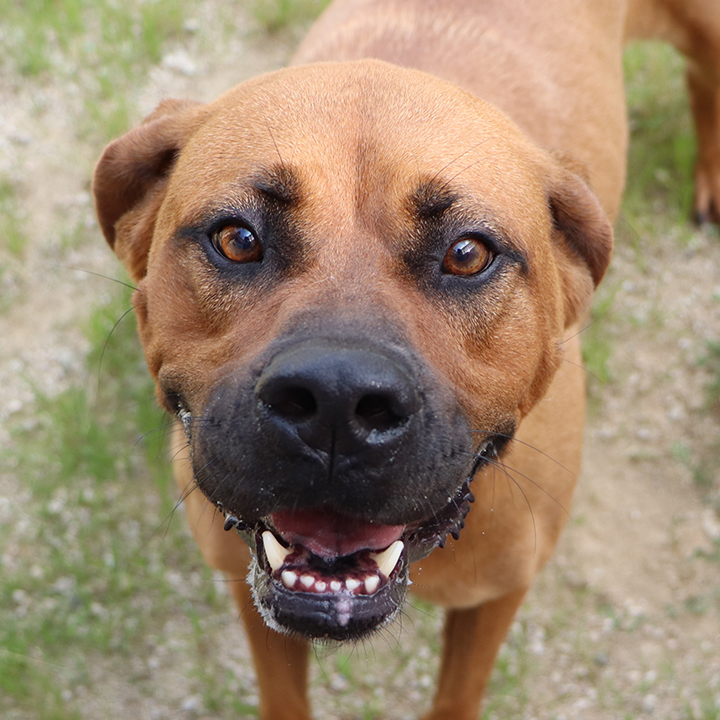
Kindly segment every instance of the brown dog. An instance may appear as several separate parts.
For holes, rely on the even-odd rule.
[[[134,300],[146,356],[163,406],[181,419],[188,451],[175,464],[193,532],[208,563],[226,573],[249,634],[260,687],[262,719],[307,719],[307,638],[359,639],[389,621],[401,606],[410,577],[415,593],[448,609],[444,653],[432,720],[475,718],[496,653],[532,579],[552,552],[566,518],[579,468],[584,408],[577,329],[611,256],[611,226],[621,199],[627,136],[620,50],[626,36],[663,35],[691,57],[690,82],[700,144],[696,207],[699,217],[718,219],[720,200],[720,13],[715,0],[580,1],[339,0],[324,14],[296,56],[296,67],[243,83],[207,106],[167,100],[145,123],[108,147],[96,168],[95,191],[102,230],[139,285]]]

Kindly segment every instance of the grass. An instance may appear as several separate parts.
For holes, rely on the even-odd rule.
[[[199,5],[199,0],[126,0],[121,3],[104,0],[0,0],[0,15],[3,19],[4,32],[1,38],[4,52],[0,56],[0,66],[42,83],[51,79],[69,84],[81,84],[85,113],[77,131],[85,138],[105,142],[128,129],[132,107],[129,99],[138,81],[152,65],[160,61],[163,49],[169,42],[182,40],[187,13]]]
[[[613,322],[613,314],[612,310],[617,288],[608,283],[601,286],[597,292],[591,311],[590,317],[582,331],[582,350],[584,366],[587,372],[588,404],[590,412],[595,412],[600,408],[603,388],[611,379],[610,361],[613,347],[610,329]]]
[[[72,719],[80,715],[72,700],[74,688],[89,679],[95,654],[131,654],[141,649],[146,632],[177,612],[178,597],[168,578],[170,572],[209,574],[181,523],[169,521],[174,505],[165,457],[165,417],[155,405],[154,394],[136,338],[132,314],[114,326],[130,302],[125,291],[94,313],[86,331],[93,348],[88,363],[93,370],[86,383],[51,398],[38,395],[37,423],[15,433],[13,451],[3,457],[4,470],[12,469],[28,495],[28,506],[33,508],[31,525],[9,537],[6,529],[0,537],[5,548],[21,543],[14,564],[3,569],[0,588],[0,715],[20,706],[42,718]],[[205,605],[214,603],[213,583],[207,582],[207,590],[195,599]],[[136,610],[139,596],[147,606],[141,613]]]
[[[101,67],[107,67],[108,60],[115,69],[123,65],[127,68],[159,62],[162,44],[182,33],[184,10],[190,3],[176,0],[154,0],[150,3],[139,0],[127,0],[121,4],[106,1],[78,0],[0,0],[0,13],[4,19],[6,31],[5,42],[9,53],[2,59],[6,62],[12,61],[21,74],[27,77],[38,77],[56,70],[53,63],[58,57],[79,63],[96,60],[103,61]]]
[[[657,231],[656,222],[660,221],[664,227],[685,223],[690,219],[693,194],[693,172],[696,149],[682,73],[684,61],[672,47],[657,41],[632,44],[625,52],[624,61],[631,140],[628,158],[628,178],[623,205],[623,216],[639,233]]]
[[[624,63],[630,132],[627,182],[620,219],[616,227],[616,245],[635,249],[635,262],[643,271],[649,241],[658,234],[688,223],[691,218],[693,191],[693,170],[696,149],[684,86],[682,71],[684,61],[674,49],[662,43],[644,42],[631,44],[625,51]],[[611,379],[611,362],[613,343],[612,327],[617,318],[612,310],[617,290],[608,277],[597,293],[591,314],[591,323],[583,333],[583,358],[589,373],[590,409],[597,409],[602,396],[602,386]]]
[[[25,234],[19,212],[17,197],[17,187],[8,177],[0,178],[0,236],[3,249],[7,251],[11,257],[18,259],[22,257],[26,242]]]
[[[267,32],[272,34],[291,29],[296,30],[300,27],[306,26],[319,15],[329,3],[329,0],[251,0],[251,11],[259,26]]]
[[[720,411],[720,341],[708,340],[706,344],[706,354],[700,359],[699,363],[708,373],[710,377],[706,386],[706,407],[709,411],[716,412]]]

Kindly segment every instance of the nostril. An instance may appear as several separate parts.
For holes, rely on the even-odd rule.
[[[376,430],[383,432],[399,426],[406,418],[397,414],[393,409],[392,397],[376,394],[367,394],[360,399],[355,409],[355,413],[356,417],[365,428],[369,430]]]
[[[287,419],[296,421],[308,418],[315,414],[317,410],[317,402],[312,392],[306,388],[298,387],[289,387],[276,394],[270,401],[266,403],[275,413]]]

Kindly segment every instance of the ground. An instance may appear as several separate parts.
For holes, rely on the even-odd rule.
[[[283,30],[287,3],[269,19],[248,3],[186,2],[171,28],[142,13],[163,3],[89,4],[66,2],[68,13],[33,36],[38,19],[10,14],[8,1],[0,38],[4,58],[0,89],[0,409],[0,714],[15,720],[125,717],[141,719],[254,717],[257,703],[245,640],[221,578],[210,575],[190,540],[163,467],[161,427],[128,317],[105,340],[128,304],[128,292],[108,278],[125,279],[95,224],[89,188],[92,165],[108,137],[140,119],[164,96],[210,99],[238,81],[284,64],[302,18]],[[503,648],[485,709],[486,718],[711,720],[720,716],[720,418],[712,386],[720,384],[720,238],[716,230],[694,230],[671,196],[687,194],[688,181],[675,193],[673,167],[653,165],[647,193],[633,185],[617,231],[617,250],[584,338],[588,356],[590,404],[583,473],[566,532],[554,558],[538,579]],[[354,648],[318,648],[311,691],[318,718],[413,718],[430,702],[442,616],[428,605],[413,605],[398,624],[373,642]],[[664,113],[660,121],[688,135],[676,59],[655,51],[630,57],[632,119],[641,131],[654,111]],[[654,84],[670,96],[665,105],[646,97],[645,68],[656,62],[673,77]],[[126,38],[97,39],[106,11],[130,16]],[[45,42],[43,56],[28,54],[23,42]],[[85,22],[66,28],[75,6],[83,8]],[[128,38],[147,48],[140,63]],[[673,140],[663,141],[684,162]],[[160,32],[157,43],[146,28]]]

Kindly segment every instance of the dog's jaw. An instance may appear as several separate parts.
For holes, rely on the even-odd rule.
[[[267,540],[258,552],[254,553],[248,577],[256,606],[268,625],[277,631],[295,633],[315,639],[346,641],[360,638],[392,621],[403,605],[408,585],[408,564],[402,541],[397,541],[379,556],[386,556],[385,570],[392,563],[389,576],[385,577],[383,570],[378,566],[372,569],[374,562],[368,550],[360,554],[366,569],[338,569],[344,562],[351,566],[357,562],[352,558],[340,558],[322,574],[291,570],[275,570],[269,565],[265,552]]]
[[[343,556],[329,555],[322,557],[301,544],[289,544],[273,525],[270,517],[252,527],[225,510],[225,530],[235,529],[254,552],[248,578],[256,606],[268,625],[276,631],[296,634],[315,639],[345,641],[359,639],[389,624],[402,608],[408,588],[410,564],[427,556],[437,547],[444,547],[448,535],[458,538],[474,498],[469,486],[478,468],[497,454],[496,439],[488,439],[481,446],[472,473],[463,483],[444,509],[425,521],[402,527],[379,527],[372,531],[375,537],[395,538],[385,548],[365,547]],[[340,518],[351,525],[352,518]]]

